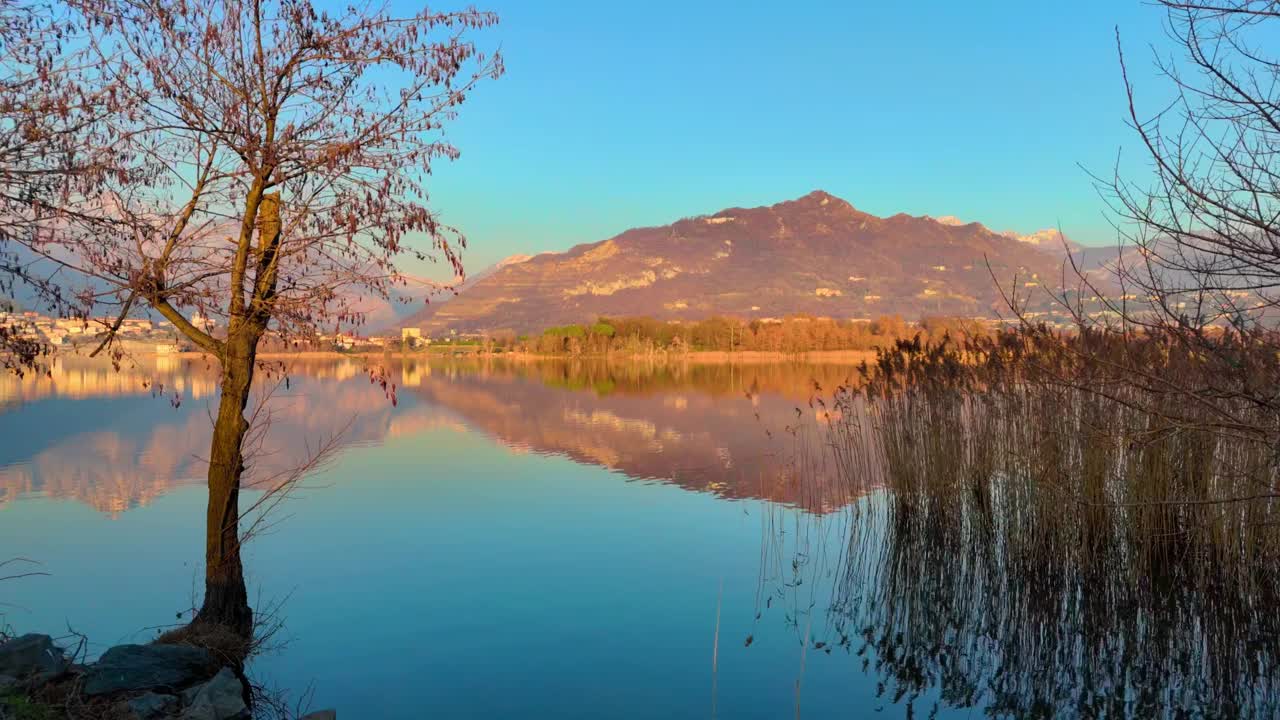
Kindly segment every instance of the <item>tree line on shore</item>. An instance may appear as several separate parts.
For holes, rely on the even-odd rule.
[[[596,355],[615,353],[629,355],[707,351],[733,352],[752,351],[791,353],[814,351],[867,351],[919,335],[927,340],[951,336],[987,335],[992,327],[983,321],[947,316],[929,316],[913,322],[896,315],[888,315],[869,320],[844,320],[798,314],[778,320],[745,319],[719,316],[696,321],[671,322],[648,317],[602,317],[592,324],[573,324],[550,327],[535,335],[497,335],[487,341],[490,348],[539,354]]]

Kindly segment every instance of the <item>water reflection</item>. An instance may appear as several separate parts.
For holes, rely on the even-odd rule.
[[[924,503],[898,503],[876,484],[850,485],[849,466],[875,471],[884,457],[831,459],[833,430],[846,447],[863,448],[884,425],[862,403],[845,403],[835,415],[810,398],[845,382],[852,369],[791,364],[728,366],[456,360],[392,365],[387,389],[362,361],[297,362],[269,400],[273,424],[252,473],[269,474],[298,464],[320,440],[342,431],[344,443],[367,446],[405,437],[384,453],[350,453],[332,491],[311,501],[292,526],[263,545],[254,567],[286,589],[305,587],[291,617],[306,650],[298,687],[324,664],[325,687],[349,694],[351,705],[420,716],[425,692],[450,714],[506,715],[538,702],[562,715],[580,687],[596,683],[595,701],[667,692],[689,718],[716,686],[724,717],[790,715],[793,697],[800,716],[867,715],[1037,717],[1274,717],[1280,715],[1279,574],[1180,561],[1190,549],[1169,541],[1170,562],[1158,567],[1132,554],[1129,526],[1107,515],[1108,531],[1048,531],[1052,502],[1031,503],[1010,485],[992,484],[993,493],[955,499],[948,486]],[[103,564],[106,579],[131,571],[162,586],[186,560],[188,529],[157,526],[165,512],[124,513],[185,484],[202,484],[213,378],[203,362],[184,361],[127,375],[70,363],[63,374],[11,384],[0,420],[0,505],[25,493],[78,500],[148,532],[101,532],[63,551],[45,544],[31,551],[68,578],[68,587],[28,603],[58,618],[74,614],[57,604],[81,597],[69,584]],[[493,452],[492,440],[514,452],[551,454],[633,478],[756,503],[722,504],[669,488],[629,488],[587,469]],[[387,638],[428,637],[403,664],[350,663],[353,653],[379,658]],[[98,603],[126,609],[158,593],[104,580],[121,597]],[[175,546],[167,565],[129,562],[157,537]],[[38,540],[18,508],[6,542]],[[50,504],[31,503],[30,527],[64,515]],[[360,568],[361,582],[332,583],[334,562]],[[79,548],[98,543],[133,549],[87,557]],[[132,631],[161,612],[152,607],[120,623]],[[720,661],[718,680],[702,682],[713,647]],[[334,626],[333,617],[369,613],[367,622]],[[616,597],[634,603],[626,623],[618,623]],[[495,666],[493,657],[529,657],[527,663]],[[434,682],[423,685],[420,667],[432,667]],[[643,704],[629,699],[608,716]],[[503,681],[520,692],[491,693]]]
[[[1197,562],[1189,546],[1153,568],[1132,553],[1129,539],[1119,536],[1090,554],[1045,547],[1015,519],[1022,511],[1010,496],[994,508],[965,501],[938,513],[913,511],[882,490],[828,517],[774,512],[765,528],[756,623],[783,621],[818,663],[853,657],[862,671],[877,678],[881,709],[896,704],[907,717],[931,717],[946,709],[974,709],[999,718],[1270,718],[1280,716],[1280,619],[1273,610],[1280,599],[1280,578],[1261,564],[1244,572]]]
[[[508,364],[492,363],[438,367],[428,374],[420,368],[406,368],[407,392],[435,406],[449,409],[468,424],[518,451],[561,454],[578,461],[602,466],[636,479],[664,481],[730,498],[763,498],[826,512],[847,502],[846,490],[826,468],[810,469],[803,484],[793,471],[798,458],[819,456],[820,434],[800,431],[825,411],[807,404],[814,387],[851,373],[850,368],[791,365],[719,366],[540,362]]]
[[[204,483],[205,462],[212,425],[211,409],[216,393],[216,371],[199,360],[168,364],[153,371],[138,367],[123,368],[118,373],[108,365],[62,364],[50,376],[9,381],[10,412],[0,416],[7,437],[26,436],[5,448],[6,467],[0,468],[0,505],[26,494],[80,500],[103,512],[114,514],[144,505],[175,487]],[[286,385],[278,374],[262,378],[256,399],[269,407],[260,417],[269,422],[250,462],[246,485],[256,477],[272,477],[304,463],[315,447],[338,435],[345,444],[375,443],[411,424],[426,425],[412,414],[393,418],[393,407],[380,390],[371,388],[360,364],[343,362],[308,365],[302,372],[291,371]],[[73,411],[64,405],[42,405],[40,401],[54,403],[66,395],[79,400]]]
[[[194,399],[208,398],[217,392],[217,375],[206,362],[166,355],[144,356],[140,361],[127,363],[118,368],[103,360],[74,355],[54,357],[46,372],[27,372],[20,376],[10,372],[0,373],[0,412],[10,412],[25,404],[47,398],[89,399],[158,393],[178,393]]]
[[[480,430],[513,451],[566,455],[578,462],[603,466],[639,480],[673,482],[689,489],[736,498],[761,497],[824,512],[847,502],[844,489],[834,482],[798,482],[790,470],[798,456],[812,456],[820,438],[794,430],[825,411],[807,405],[815,387],[833,386],[853,374],[850,367],[793,364],[721,365],[469,360],[384,362],[373,360],[296,361],[261,381],[256,402],[266,403],[271,426],[250,467],[250,476],[272,476],[305,462],[309,450],[339,435],[343,444],[377,444],[388,438],[449,425]],[[202,484],[217,371],[204,360],[156,357],[154,366],[113,367],[79,358],[61,360],[45,376],[5,376],[0,385],[0,431],[22,441],[9,443],[0,457],[0,506],[24,494],[76,499],[111,515],[144,505],[178,485]],[[77,400],[75,412],[57,404],[65,397]]]

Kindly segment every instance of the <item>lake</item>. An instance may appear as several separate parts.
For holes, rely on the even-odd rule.
[[[274,509],[244,552],[253,605],[282,624],[268,652],[252,661],[251,678],[351,718],[492,717],[1027,717],[1269,716],[1277,710],[1276,623],[1267,604],[1246,607],[1168,590],[1162,602],[1120,613],[1088,602],[1093,592],[1123,595],[1112,577],[1031,579],[1016,575],[964,532],[940,532],[874,511],[884,494],[874,483],[852,483],[828,457],[832,411],[816,399],[857,376],[854,367],[795,363],[724,364],[454,359],[395,362],[375,372],[358,359],[296,362],[261,383],[252,477],[266,483],[313,459],[319,448],[337,448],[292,497]],[[202,588],[204,467],[217,381],[205,361],[158,357],[153,365],[121,369],[67,359],[49,377],[0,380],[0,556],[34,558],[48,574],[0,583],[2,622],[24,631],[85,635],[90,657],[117,643],[144,641],[188,616]]]

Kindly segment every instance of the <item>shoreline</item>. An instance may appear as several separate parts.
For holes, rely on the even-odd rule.
[[[777,351],[694,351],[682,353],[657,352],[646,354],[627,354],[619,353],[571,355],[518,352],[487,353],[478,348],[441,351],[340,352],[329,350],[278,352],[258,352],[257,357],[261,359],[295,359],[299,360],[388,358],[398,360],[419,360],[464,358],[473,359],[527,361],[558,360],[567,361],[594,360],[636,362],[749,363],[799,362],[853,364],[875,360],[875,350],[816,350],[793,353]],[[214,359],[209,354],[201,351],[182,351],[158,356],[186,359]]]

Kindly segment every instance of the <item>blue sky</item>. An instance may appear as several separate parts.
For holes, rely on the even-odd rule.
[[[463,152],[460,161],[437,167],[431,185],[435,207],[471,240],[465,259],[470,273],[510,254],[555,250],[603,239],[635,226],[661,224],[727,207],[769,204],[822,188],[871,213],[951,215],[1021,232],[1056,226],[1086,244],[1115,242],[1103,206],[1084,168],[1108,174],[1118,157],[1136,174],[1144,167],[1125,119],[1125,100],[1113,40],[1118,25],[1143,95],[1158,99],[1164,86],[1153,76],[1149,43],[1164,43],[1161,12],[1137,0],[1092,0],[1068,3],[1028,3],[1023,0],[883,2],[606,2],[495,0],[479,6],[499,12],[503,23],[480,40],[503,49],[508,73],[476,91],[449,134]],[[403,2],[396,12],[416,10]]]

